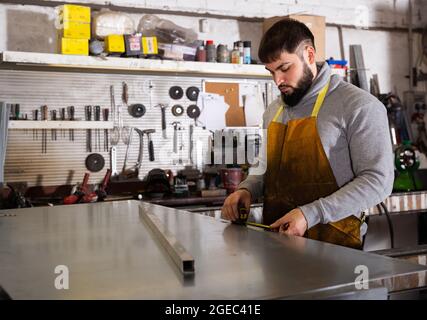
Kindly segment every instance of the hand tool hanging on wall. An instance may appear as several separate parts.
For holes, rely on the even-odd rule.
[[[38,118],[39,110],[35,109],[37,110],[34,110],[33,115],[33,119],[34,121],[38,121]],[[38,131],[37,129],[33,129],[33,140],[38,140]]]
[[[151,110],[152,107],[152,91],[153,87],[152,82],[150,79],[148,84],[149,92],[149,106]]]
[[[193,165],[193,137],[194,129],[193,125],[190,125],[189,128],[189,156],[190,164]]]
[[[149,158],[150,161],[155,161],[154,150],[154,146],[151,138],[151,134],[155,132],[155,129],[145,129],[147,130],[143,130],[143,133],[147,135]]]
[[[177,117],[180,116],[182,116],[184,112],[184,108],[181,105],[177,104],[178,105],[174,105],[171,110],[173,115]]]
[[[183,163],[183,150],[184,146],[183,139],[183,132],[184,128],[180,127],[178,129],[179,139],[180,143],[179,144],[179,156],[178,163],[181,164]]]
[[[119,143],[120,137],[120,131],[119,126],[118,111],[119,111],[115,104],[114,90],[114,86],[112,84],[110,87],[110,94],[111,110],[113,117],[113,129],[112,129],[110,137],[111,141],[111,145],[115,146]],[[114,176],[115,172],[113,169],[113,174]]]
[[[47,153],[47,131],[46,129],[42,129],[42,153]],[[41,107],[41,116],[42,120],[48,120],[48,107],[45,105]]]
[[[87,129],[86,132],[86,152],[92,152],[92,134],[91,129]],[[92,115],[92,109],[90,105],[86,105],[88,106],[85,106],[85,120],[87,121],[91,121]]]
[[[143,153],[143,138],[144,132],[136,128],[132,128],[138,133],[139,139],[139,147],[138,158],[134,166],[130,167],[131,168],[126,168],[127,159],[127,155],[125,158],[125,162],[122,171],[119,176],[119,179],[138,179],[139,175],[139,171],[142,163]]]
[[[69,116],[69,120],[72,121],[76,120],[75,119],[75,110],[74,106],[70,106],[68,109]],[[74,131],[73,129],[69,129],[69,139],[70,141],[74,141]]]
[[[163,104],[159,104],[155,106],[161,108],[161,121],[162,131],[162,135],[164,139],[167,139],[166,130],[166,110],[167,106]]]
[[[191,101],[197,101],[199,93],[200,90],[196,87],[192,86],[187,88],[186,93],[187,98]]]
[[[129,137],[126,144],[126,149],[124,161],[122,170],[122,174],[124,172],[126,168],[127,160],[129,152],[130,144],[131,146],[132,138],[133,128],[130,128],[129,135]]]
[[[56,129],[52,129],[51,132],[51,140],[57,140],[57,133]],[[51,117],[52,120],[55,121],[57,120],[57,112],[56,110],[52,110]]]
[[[61,121],[65,121],[65,112],[66,112],[65,108],[61,108],[60,111],[60,119]],[[63,129],[61,129],[61,137],[64,138],[65,138],[65,130]]]
[[[178,152],[177,140],[177,136],[178,126],[180,123],[181,122],[174,122],[170,124],[174,127],[173,144],[173,152],[176,153]]]
[[[96,139],[95,146],[95,150],[97,151],[101,151],[100,142],[100,129],[96,129],[95,132],[95,141]],[[100,121],[101,119],[101,109],[99,105],[95,106],[94,107],[94,113],[95,121]]]
[[[183,89],[179,86],[171,86],[169,90],[169,95],[172,99],[177,100],[182,98],[183,96]]]
[[[93,172],[97,172],[101,171],[104,167],[105,163],[105,161],[104,157],[100,154],[96,153],[92,153],[86,157],[85,164],[86,168],[90,171]]]
[[[104,151],[108,152],[109,148],[108,131],[108,129],[104,129]],[[108,121],[109,119],[109,110],[108,108],[104,108],[103,111],[103,119],[104,121]]]
[[[112,171],[112,176],[117,176],[117,151],[116,146],[112,146],[110,150],[110,167]]]

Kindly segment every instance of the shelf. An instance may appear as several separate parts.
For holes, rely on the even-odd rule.
[[[9,129],[113,129],[113,122],[107,121],[63,121],[43,120],[39,121],[27,120],[13,120],[9,122]]]
[[[16,66],[39,67],[53,67],[106,70],[135,71],[150,73],[170,73],[187,75],[194,74],[202,76],[219,76],[253,78],[271,79],[271,75],[265,69],[263,65],[252,65],[221,63],[216,63],[185,61],[156,60],[150,59],[123,58],[115,57],[103,57],[55,54],[28,52],[5,51],[0,53],[0,64]]]

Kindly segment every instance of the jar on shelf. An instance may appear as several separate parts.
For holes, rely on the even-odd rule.
[[[230,61],[230,54],[227,45],[219,44],[217,48],[217,62],[224,63],[229,63]]]
[[[200,46],[197,48],[196,55],[196,61],[206,62],[207,58],[207,54],[206,50],[204,46]]]

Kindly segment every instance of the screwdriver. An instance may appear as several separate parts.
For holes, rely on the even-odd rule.
[[[42,153],[47,153],[47,133],[46,129],[42,129]],[[42,120],[48,120],[48,109],[47,105],[43,105],[41,108],[41,116]]]
[[[69,119],[70,121],[74,121],[75,120],[74,115],[75,111],[74,106],[70,106],[68,109],[69,115]],[[69,140],[74,141],[74,131],[73,129],[69,129]]]
[[[86,134],[86,152],[92,152],[92,134],[91,129],[87,129]],[[92,115],[92,109],[90,105],[86,105],[88,106],[85,106],[85,120],[87,121],[91,121]]]
[[[108,129],[104,129],[104,151],[108,151],[109,149],[108,133]],[[108,108],[104,108],[103,111],[103,119],[104,121],[108,121],[109,115],[109,110]]]
[[[33,120],[35,121],[39,120],[38,119],[39,110],[37,108],[35,111],[34,109]],[[33,140],[38,140],[38,131],[37,129],[33,129]]]
[[[96,151],[100,151],[100,131],[99,129],[95,129],[95,140],[96,148],[95,146]],[[94,106],[94,115],[95,121],[99,121],[101,120],[100,118],[101,110],[99,105],[95,105],[97,106]]]
[[[60,111],[60,119],[61,121],[65,121],[65,108],[61,108]],[[63,139],[65,136],[65,130],[63,129],[61,129],[61,135]]]

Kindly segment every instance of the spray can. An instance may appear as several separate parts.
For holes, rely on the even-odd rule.
[[[243,42],[244,48],[244,64],[251,64],[251,41],[245,41]]]
[[[206,61],[209,62],[216,62],[216,50],[215,45],[213,42],[213,40],[207,40],[206,43],[207,58]]]

